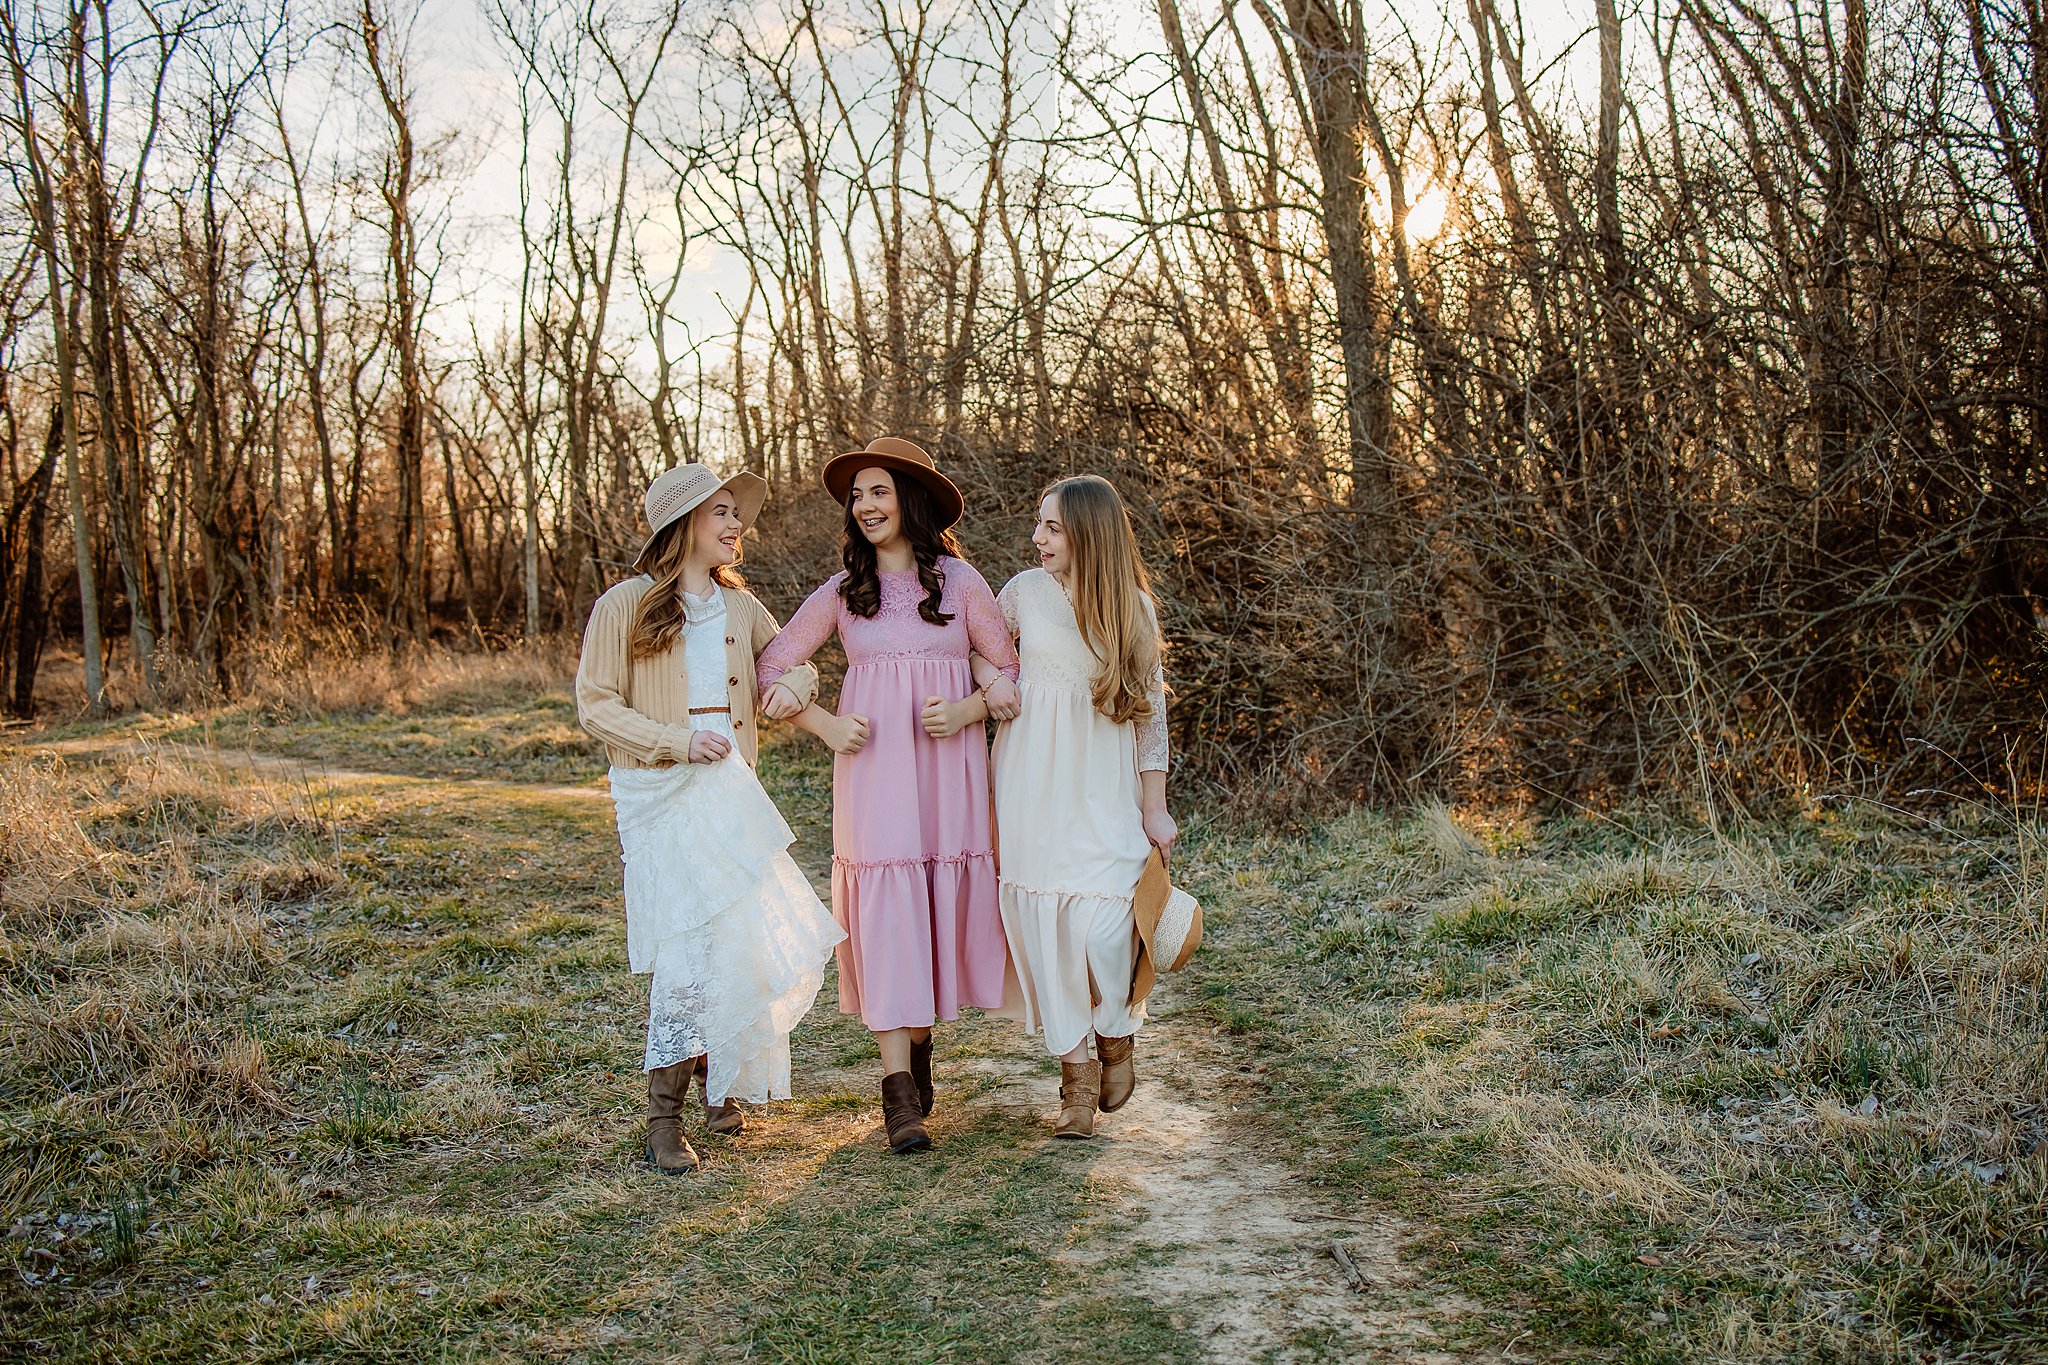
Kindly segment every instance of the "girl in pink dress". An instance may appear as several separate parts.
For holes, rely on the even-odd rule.
[[[848,662],[837,717],[812,710],[800,721],[834,748],[832,906],[848,938],[837,947],[842,1012],[859,1014],[876,1035],[883,1064],[882,1099],[890,1147],[900,1153],[931,1146],[922,1119],[932,1111],[931,1027],[965,1005],[996,1009],[1019,1000],[998,905],[986,742],[980,726],[990,703],[1014,704],[1018,659],[995,598],[984,579],[961,557],[949,530],[964,510],[959,492],[921,448],[906,440],[883,436],[861,451],[835,457],[823,470],[824,487],[847,509],[842,545],[843,569],[812,593],[758,660],[765,714],[796,716],[796,698],[778,694],[777,680],[838,633]],[[969,655],[977,652],[999,671],[985,690],[974,687]]]

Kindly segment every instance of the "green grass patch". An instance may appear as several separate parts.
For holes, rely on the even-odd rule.
[[[1536,1341],[1563,1357],[1635,1360],[2021,1360],[2048,1353],[2048,898],[2039,828],[1995,814],[1936,822],[1852,806],[1719,836],[1651,812],[1453,830],[1449,812],[1350,815],[1299,836],[1195,831],[1176,869],[1204,902],[1210,938],[1192,973],[1207,1010],[1267,1071],[1259,1124],[1290,1135],[1305,1169],[1330,1186],[1392,1202],[1416,1218],[1437,1267],[1486,1304],[1519,1314]]]

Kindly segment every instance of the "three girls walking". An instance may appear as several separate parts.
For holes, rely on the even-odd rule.
[[[965,508],[960,492],[915,443],[886,436],[826,464],[822,481],[844,510],[840,571],[815,590],[782,631],[733,574],[739,534],[752,522],[766,488],[751,474],[723,483],[700,465],[668,471],[647,494],[651,538],[629,578],[593,609],[577,691],[583,725],[607,744],[625,862],[629,950],[633,971],[650,973],[648,1156],[663,1171],[695,1168],[678,1123],[691,1078],[703,1077],[708,1131],[729,1134],[745,1122],[732,1097],[759,1100],[788,1094],[788,1035],[820,985],[826,950],[838,953],[841,1011],[859,1015],[877,1039],[888,1144],[899,1153],[930,1146],[932,1029],[968,1005],[1022,1019],[1064,1063],[1058,1135],[1089,1137],[1097,1108],[1117,1109],[1134,1086],[1133,1043],[1144,1009],[1130,994],[1136,952],[1131,896],[1151,847],[1170,850],[1176,831],[1165,804],[1165,711],[1157,625],[1127,514],[1106,480],[1068,479],[1046,493],[1033,531],[1041,562],[994,595],[950,534]],[[828,919],[786,853],[791,835],[752,773],[757,689],[760,713],[807,728],[834,749],[832,915]],[[836,634],[848,661],[836,715],[815,706],[811,656]],[[996,743],[994,801],[1002,852],[999,876],[984,718],[1008,720]]]

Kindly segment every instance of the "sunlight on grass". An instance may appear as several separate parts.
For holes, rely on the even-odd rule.
[[[676,1181],[647,1172],[641,1158],[643,985],[626,973],[609,803],[549,791],[384,778],[283,779],[163,748],[133,751],[134,732],[106,730],[101,758],[0,754],[0,960],[9,984],[0,1004],[0,1128],[0,1338],[55,1361],[91,1359],[110,1336],[147,1358],[438,1356],[525,1359],[571,1350],[653,1361],[688,1354],[863,1360],[950,1355],[1006,1360],[1045,1348],[1048,1257],[1090,1206],[1071,1162],[1040,1159],[1036,1126],[960,1101],[976,1087],[958,1082],[932,1123],[941,1151],[923,1162],[890,1157],[880,1141],[870,1039],[833,1009],[830,983],[794,1039],[799,1098],[759,1110],[739,1140],[697,1139],[709,1163],[702,1177]],[[1194,1358],[1185,1333],[1151,1320],[1130,1274],[1082,1286],[1104,1360]],[[814,869],[823,863],[829,762],[799,750],[771,750],[766,766],[804,833],[798,852]],[[394,718],[330,718],[295,724],[296,743],[365,754],[390,739]],[[941,1063],[1015,1047],[1009,1026],[975,1023],[951,1029]],[[906,1235],[915,1235],[929,1273],[905,1276]],[[444,761],[424,747],[406,762],[437,772]]]

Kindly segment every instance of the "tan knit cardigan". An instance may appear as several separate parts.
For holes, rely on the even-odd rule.
[[[618,767],[663,767],[688,760],[692,734],[689,713],[689,682],[681,633],[665,653],[638,659],[630,658],[629,638],[638,606],[654,582],[645,574],[617,584],[595,602],[586,630],[575,689],[581,727],[604,744],[609,762]],[[757,760],[756,655],[779,633],[779,622],[752,594],[743,589],[722,588],[726,606],[726,691],[737,745],[750,764]],[[807,706],[817,689],[817,671],[807,665],[779,679]]]

